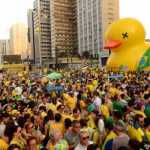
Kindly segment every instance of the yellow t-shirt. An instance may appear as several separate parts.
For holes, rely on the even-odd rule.
[[[56,97],[56,95],[55,91],[52,91],[51,93],[51,97],[54,98]]]
[[[97,80],[93,80],[92,84],[93,84],[95,88],[98,84],[98,81]]]
[[[114,139],[118,136],[112,131],[110,131],[110,132],[107,136],[104,142],[102,149],[103,150],[105,149],[105,146],[108,141],[112,139]]]
[[[100,111],[106,119],[107,118],[111,115],[110,114],[109,109],[107,105],[103,104],[100,106]]]
[[[112,88],[109,88],[109,91],[112,97],[121,93],[120,92],[118,89],[114,88],[110,87]]]
[[[69,94],[64,94],[65,102],[68,107],[73,110],[76,106],[76,102],[75,98],[68,95]]]
[[[142,141],[144,134],[142,130],[140,128],[136,129],[132,126],[130,125],[129,124],[127,128],[128,130],[128,134],[130,138],[136,140],[140,142],[142,142]]]
[[[74,119],[71,115],[67,114],[63,114],[65,113],[61,114],[62,116],[62,122],[63,124],[66,118],[67,120],[67,118],[71,120],[72,122]]]
[[[48,110],[51,109],[54,113],[57,109],[56,105],[52,104],[54,103],[48,103],[50,104],[46,104],[48,105],[46,106]]]
[[[8,144],[2,139],[0,139],[0,150],[7,150],[8,148]]]
[[[80,100],[80,105],[81,109],[86,108],[87,105],[85,101],[84,100]]]
[[[48,149],[49,150],[55,150],[55,145],[51,143],[50,142]]]
[[[145,133],[148,140],[150,143],[150,132],[148,131],[145,132]]]
[[[91,115],[89,115],[88,118],[87,126],[93,129],[96,129],[96,126],[94,121]]]
[[[93,138],[92,141],[97,144],[99,144],[99,140],[100,136],[99,135],[99,131],[97,130],[95,130],[93,134]]]
[[[50,129],[50,133],[52,131],[59,130],[62,134],[63,136],[64,134],[64,124],[60,122],[60,123],[53,122],[52,124],[51,122]]]
[[[23,138],[19,139],[13,138],[11,142],[9,143],[11,144],[15,144],[19,146],[21,150],[25,150],[25,140]]]
[[[94,86],[92,84],[88,84],[87,87],[87,89],[91,92],[95,91],[94,90]]]

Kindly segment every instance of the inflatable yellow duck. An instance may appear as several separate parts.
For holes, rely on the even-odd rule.
[[[109,69],[111,69],[115,68],[120,69],[120,67],[125,67],[129,70],[150,70],[150,44],[145,42],[145,31],[143,26],[138,20],[130,18],[124,18],[126,19],[122,19],[118,20],[110,25],[107,30],[105,34],[105,49],[107,49],[111,50],[111,53],[109,58],[107,62],[107,66],[105,66]]]

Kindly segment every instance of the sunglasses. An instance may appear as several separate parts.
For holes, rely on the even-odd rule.
[[[87,136],[85,137],[81,138],[84,140],[89,139],[89,136]]]

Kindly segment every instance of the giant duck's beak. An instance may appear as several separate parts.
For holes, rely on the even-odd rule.
[[[122,43],[121,41],[117,40],[107,40],[105,45],[104,48],[107,49],[111,49],[119,47]]]

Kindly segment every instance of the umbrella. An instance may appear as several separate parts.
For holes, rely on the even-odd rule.
[[[56,72],[53,72],[49,74],[46,76],[50,79],[58,79],[62,78],[62,75],[61,74]]]

